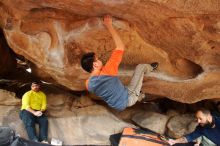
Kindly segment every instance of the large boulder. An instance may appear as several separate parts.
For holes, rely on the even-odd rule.
[[[167,125],[167,133],[170,137],[175,138],[179,138],[194,131],[197,125],[198,125],[195,119],[194,115],[190,114],[185,114],[183,115],[179,115],[172,117],[169,121]]]
[[[78,97],[66,91],[60,89],[55,86],[47,85],[44,89],[47,96],[47,111],[46,113],[49,118],[49,139],[54,138],[60,139],[66,145],[109,145],[109,136],[121,132],[125,127],[134,126],[121,120],[114,115],[107,109],[103,106],[96,105],[91,99],[85,96]],[[8,125],[15,129],[20,136],[24,138],[28,138],[25,128],[22,122],[19,117],[21,103],[21,99],[16,97],[15,93],[0,89],[0,125]]]
[[[132,119],[136,124],[144,128],[146,128],[158,133],[163,134],[165,133],[167,121],[168,121],[168,117],[165,115],[153,112],[141,112],[143,113],[138,113],[133,116]]]
[[[85,84],[84,83],[89,74],[84,72],[80,66],[80,59],[83,54],[90,51],[94,51],[105,62],[114,48],[114,44],[112,38],[103,25],[101,17],[107,13],[111,14],[114,18],[113,24],[119,33],[126,45],[126,49],[120,69],[120,77],[127,83],[132,74],[131,70],[133,70],[137,64],[142,63],[160,62],[159,70],[145,78],[143,86],[143,92],[167,97],[174,100],[186,103],[192,103],[206,99],[219,98],[220,88],[220,74],[219,70],[220,66],[220,45],[219,41],[220,23],[220,4],[218,0],[205,1],[183,0],[176,1],[152,0],[113,0],[109,1],[97,0],[90,1],[88,0],[64,0],[60,1],[48,0],[40,0],[36,1],[24,0],[4,0],[0,2],[0,26],[3,30],[7,41],[10,47],[18,54],[23,56],[31,62],[31,67],[34,74],[47,81],[55,82],[74,90],[85,90]]]
[[[56,138],[61,140],[67,145],[85,145],[89,144],[98,145],[109,145],[109,136],[113,134],[121,132],[123,128],[133,126],[121,120],[115,116],[110,112],[105,107],[96,105],[87,97],[80,97],[84,99],[81,99],[76,102],[76,98],[68,93],[64,94],[54,94],[50,93],[52,94],[47,94],[47,98],[48,104],[47,114],[49,118],[49,140],[52,138]],[[15,129],[20,136],[24,138],[28,138],[26,131],[22,122],[19,117],[21,99],[17,99],[14,93],[3,90],[0,90],[0,103],[1,101],[0,110],[0,125],[8,125]],[[75,104],[79,102],[80,100],[80,104]]]
[[[0,105],[8,106],[15,105],[20,105],[21,104],[20,99],[17,98],[14,92],[11,92],[6,90],[0,89]]]
[[[132,126],[132,125],[124,122],[116,117],[103,107],[95,105],[96,106],[90,106],[85,108],[77,109],[70,114],[70,110],[68,114],[59,115],[59,117],[53,117],[49,116],[49,141],[54,138],[61,140],[66,145],[109,145],[109,136],[120,132],[126,127]],[[24,138],[28,139],[26,131],[24,126],[22,122],[19,117],[20,107],[16,106],[0,106],[0,125],[8,125],[14,129],[15,129],[17,134]],[[38,129],[38,126],[35,127]]]

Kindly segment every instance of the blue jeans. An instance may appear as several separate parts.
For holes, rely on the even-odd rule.
[[[26,110],[22,110],[20,113],[20,117],[24,124],[28,135],[29,139],[35,141],[40,141],[47,140],[48,130],[48,120],[45,114],[41,115],[43,116],[38,117],[34,115],[28,111]],[[39,138],[37,137],[36,132],[35,125],[36,123],[39,124]]]

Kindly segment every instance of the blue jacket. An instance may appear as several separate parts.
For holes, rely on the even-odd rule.
[[[215,126],[214,128],[208,127],[197,126],[194,132],[192,132],[192,133],[185,136],[188,142],[190,142],[196,139],[201,136],[205,136],[206,137],[214,143],[219,146],[220,146],[220,117],[216,115],[212,115],[213,117],[214,122],[215,120]]]

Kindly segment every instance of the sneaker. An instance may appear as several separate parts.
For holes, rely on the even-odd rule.
[[[62,146],[62,141],[58,139],[54,138],[52,138],[51,141],[51,145]]]
[[[47,140],[43,140],[43,141],[40,142],[42,143],[49,144]]]
[[[36,142],[40,142],[36,139],[31,140],[33,141]]]
[[[154,62],[150,64],[152,66],[153,70],[153,71],[157,69],[159,64],[158,62]]]
[[[39,142],[37,138],[33,138],[35,139],[32,139],[32,141],[37,142]]]

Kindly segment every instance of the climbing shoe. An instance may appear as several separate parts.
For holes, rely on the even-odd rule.
[[[152,66],[153,70],[153,71],[157,69],[159,64],[158,62],[154,62],[150,64]]]

